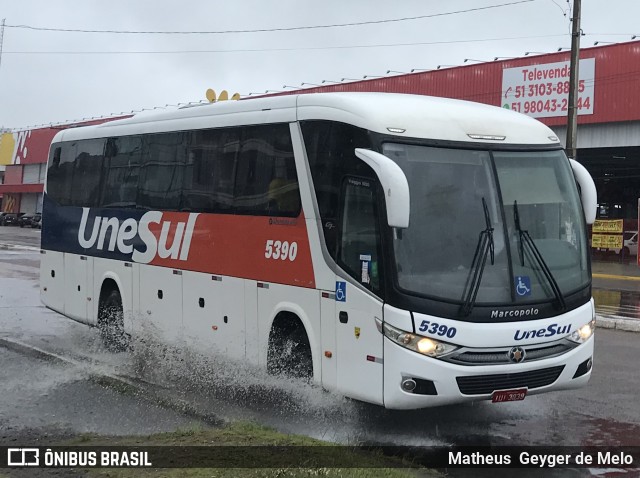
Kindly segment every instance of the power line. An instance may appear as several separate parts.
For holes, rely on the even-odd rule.
[[[149,50],[95,51],[3,51],[4,54],[22,55],[53,54],[69,55],[92,54],[98,55],[117,54],[192,54],[225,53],[267,52],[311,50],[351,49],[368,48],[413,46],[447,44],[486,42],[512,40],[565,37],[565,34],[554,34],[552,35],[540,35],[478,39],[456,40],[451,40],[427,42],[418,42],[364,45],[345,45],[318,47],[281,47],[258,49],[203,50]],[[525,56],[530,53],[548,54],[552,52],[526,52]],[[612,35],[618,35],[616,34],[599,33],[600,36]],[[626,42],[615,43],[621,45]]]
[[[538,0],[518,0],[512,2],[441,13],[409,17],[337,24],[318,25],[264,29],[234,30],[206,31],[143,31],[119,30],[77,29],[45,27],[38,27],[30,25],[17,25],[5,24],[6,28],[26,29],[31,30],[42,31],[76,33],[141,34],[178,35],[226,34],[237,33],[259,33],[304,30],[359,26],[408,21],[446,16],[457,14],[467,13],[498,8],[537,1]]]
[[[280,48],[246,49],[212,50],[174,50],[162,51],[158,50],[142,51],[6,51],[5,54],[66,54],[70,55],[81,54],[94,54],[98,55],[105,54],[189,54],[212,53],[232,53],[253,52],[286,51],[313,50],[351,49],[366,48],[393,47],[447,44],[470,43],[542,38],[565,37],[565,34],[555,34],[553,35],[543,35],[495,38],[456,40],[448,40],[428,42],[395,43],[389,44],[353,45],[332,46],[320,47],[292,47]]]

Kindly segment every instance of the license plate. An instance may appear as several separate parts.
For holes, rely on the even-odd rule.
[[[492,395],[492,403],[498,403],[512,401],[517,401],[524,400],[526,396],[527,392],[527,388],[520,388],[522,389],[504,390],[494,391]]]

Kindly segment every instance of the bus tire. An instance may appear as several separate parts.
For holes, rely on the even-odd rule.
[[[307,334],[302,324],[296,316],[294,320],[281,321],[275,321],[269,336],[269,343],[267,355],[267,372],[273,375],[282,375],[288,377],[299,378],[307,380],[311,380],[313,376],[313,367],[311,349]]]
[[[128,349],[129,345],[129,338],[124,329],[124,316],[121,295],[117,289],[112,289],[107,291],[101,299],[98,314],[98,326],[102,342],[106,349],[112,352],[122,352]]]

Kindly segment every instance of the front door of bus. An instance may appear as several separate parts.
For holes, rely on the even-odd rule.
[[[336,327],[337,357],[337,380],[338,390],[348,396],[383,405],[383,337],[376,327],[376,319],[382,320],[383,301],[377,296],[380,290],[379,264],[380,252],[380,230],[376,204],[376,183],[369,179],[353,177],[345,180],[342,191],[342,211],[340,221],[337,257],[338,263],[348,276],[342,277],[339,273],[336,278]]]

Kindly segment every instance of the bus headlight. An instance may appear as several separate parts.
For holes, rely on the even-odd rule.
[[[582,343],[589,339],[592,336],[595,329],[595,320],[592,319],[590,322],[582,326],[573,332],[569,337],[569,339],[577,343]]]
[[[401,346],[424,355],[437,358],[448,354],[458,349],[458,346],[443,342],[430,338],[418,335],[395,328],[384,322],[383,329],[384,335],[394,342]]]

